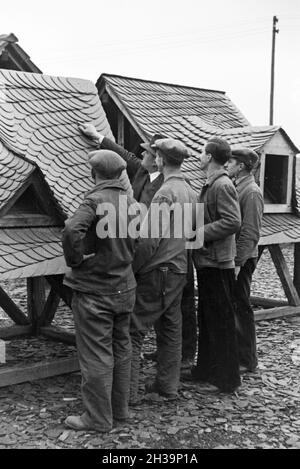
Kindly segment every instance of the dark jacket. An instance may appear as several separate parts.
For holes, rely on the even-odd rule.
[[[260,236],[260,232],[262,221],[264,205],[262,192],[256,183],[253,175],[250,174],[241,178],[236,181],[236,188],[238,195],[241,212],[242,223],[239,231],[236,237],[236,246],[237,250],[235,262],[236,266],[243,266],[248,259],[258,257],[258,244]]]
[[[228,175],[227,170],[221,169],[210,176],[202,189],[200,197],[200,202],[204,204],[204,245],[203,249],[193,251],[193,257],[196,267],[200,267],[211,266],[218,267],[220,263],[228,263],[233,261],[236,253],[235,240],[235,233],[237,233],[241,224],[241,219],[237,193],[233,184]]]
[[[103,180],[86,194],[82,203],[73,216],[66,221],[62,239],[63,248],[66,261],[71,270],[65,277],[64,283],[73,289],[87,293],[98,294],[113,294],[130,290],[136,286],[131,266],[135,249],[135,240],[127,236],[118,238],[119,217],[115,217],[116,236],[112,233],[107,238],[99,237],[100,227],[107,227],[106,211],[99,215],[99,208],[104,208],[104,204],[110,203],[115,209],[118,216],[119,200],[120,195],[126,196],[123,186],[118,180]],[[127,196],[126,201],[127,206],[132,203],[136,203],[133,198]],[[84,254],[94,253],[94,256],[84,260]],[[126,229],[131,219],[126,212]],[[125,213],[126,209],[120,211],[121,218]]]
[[[155,193],[156,193],[163,183],[164,179],[163,175],[161,174],[151,183],[149,179],[149,174],[147,170],[142,167],[141,160],[133,153],[129,152],[122,147],[106,137],[103,138],[100,148],[114,151],[120,155],[127,163],[127,172],[132,185],[133,193],[134,197],[139,203],[141,200],[149,207]]]

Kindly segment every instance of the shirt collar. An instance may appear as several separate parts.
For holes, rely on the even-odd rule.
[[[151,184],[160,174],[160,172],[159,171],[155,171],[157,172],[149,173],[150,180]]]

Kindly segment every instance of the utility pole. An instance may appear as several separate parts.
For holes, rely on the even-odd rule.
[[[270,113],[269,124],[273,126],[273,122],[274,102],[274,80],[275,60],[275,43],[276,33],[279,33],[279,29],[275,28],[278,21],[278,18],[275,16],[273,16],[273,20],[272,41],[272,49],[271,70],[271,81],[270,102]]]

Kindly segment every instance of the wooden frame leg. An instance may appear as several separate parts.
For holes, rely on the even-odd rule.
[[[63,285],[63,275],[52,275],[50,276],[46,276],[46,278],[47,282],[52,286],[57,293],[62,299],[66,304],[67,306],[71,307],[72,297],[72,289],[67,287],[68,286]]]
[[[39,318],[39,327],[45,326],[49,326],[51,323],[54,317],[60,301],[60,297],[59,295],[53,287],[51,287],[51,289],[48,295],[45,305]]]
[[[300,305],[300,301],[298,293],[295,287],[287,265],[281,249],[279,245],[269,245],[268,248],[270,253],[277,272],[282,284],[282,285],[290,306],[296,306]]]
[[[294,246],[294,284],[296,289],[298,293],[299,296],[300,294],[300,243],[295,243]]]
[[[27,279],[27,299],[28,315],[31,321],[32,325],[32,330],[33,334],[38,334],[39,330],[40,321],[40,317],[44,308],[45,304],[45,279],[42,277],[32,277]]]
[[[0,287],[0,305],[9,317],[18,325],[29,325],[30,323],[29,319],[27,317],[19,308],[13,301],[5,291]]]

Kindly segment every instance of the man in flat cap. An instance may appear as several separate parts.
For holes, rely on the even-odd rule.
[[[156,162],[159,169],[164,174],[164,182],[154,197],[141,227],[140,238],[133,265],[137,281],[137,293],[131,329],[132,346],[131,401],[138,400],[140,357],[144,338],[149,328],[154,324],[157,340],[157,372],[154,382],[146,385],[146,392],[156,393],[168,399],[172,400],[177,398],[181,361],[182,325],[181,303],[183,288],[186,283],[187,265],[186,239],[183,229],[182,222],[177,223],[174,210],[175,204],[183,212],[185,203],[195,206],[197,199],[196,194],[186,181],[181,172],[181,165],[185,158],[189,156],[187,149],[180,141],[173,139],[158,139],[153,146],[156,150]],[[192,228],[192,217],[190,213],[185,221],[187,227]],[[182,230],[175,235],[176,228]]]
[[[164,178],[163,173],[158,171],[156,160],[156,154],[153,146],[156,140],[164,138],[164,136],[157,133],[153,135],[148,143],[141,143],[143,149],[142,156],[142,160],[133,153],[129,152],[121,146],[100,134],[92,124],[80,124],[79,128],[83,134],[94,141],[100,148],[112,150],[119,154],[127,163],[127,170],[132,186],[134,198],[140,203],[144,203],[148,208],[154,196],[163,184]],[[194,294],[194,276],[192,260],[189,252],[188,259],[188,267],[187,282],[183,291],[181,307],[183,324],[182,331],[183,335],[182,350],[182,368],[190,368],[193,361],[196,349],[197,334],[196,327],[196,314]],[[154,351],[153,353],[143,355],[147,358],[156,360],[158,354]]]
[[[256,152],[249,148],[236,147],[232,152],[232,156],[229,160],[228,165],[228,172],[230,176],[234,181],[238,195],[241,212],[242,222],[241,227],[236,237],[237,252],[235,260],[236,269],[236,286],[235,291],[237,334],[238,340],[240,364],[240,372],[254,371],[257,365],[256,338],[254,315],[250,301],[250,293],[252,278],[257,263],[258,251],[258,245],[263,214],[264,205],[262,192],[256,183],[252,173],[258,162],[258,156]]]
[[[65,223],[62,240],[65,259],[71,270],[65,277],[64,283],[73,289],[72,307],[75,324],[77,349],[82,377],[81,391],[85,412],[80,416],[69,416],[64,423],[73,430],[94,430],[105,433],[112,429],[113,420],[122,421],[128,419],[128,409],[130,374],[131,346],[129,331],[130,316],[134,307],[136,282],[132,269],[132,264],[135,248],[135,239],[127,232],[127,236],[120,236],[120,223],[124,222],[125,209],[119,210],[121,195],[128,205],[136,204],[135,200],[127,195],[119,178],[126,165],[123,159],[117,154],[109,150],[100,150],[89,153],[89,162],[95,182],[95,187],[86,193],[83,201],[77,210]],[[127,228],[131,217],[126,214]]]
[[[235,235],[239,230],[241,221],[239,204],[236,190],[224,167],[231,155],[231,150],[227,141],[216,136],[207,141],[201,154],[199,167],[207,174],[207,180],[201,191],[200,200],[204,205],[204,227],[202,228],[204,236],[204,245],[202,249],[193,251],[193,258],[197,270],[198,282],[198,322],[199,328],[198,341],[197,364],[192,370],[192,378],[198,382],[204,392],[220,392],[233,393],[240,384],[238,349],[235,326],[234,305],[234,296],[235,277],[234,273],[235,241]]]

